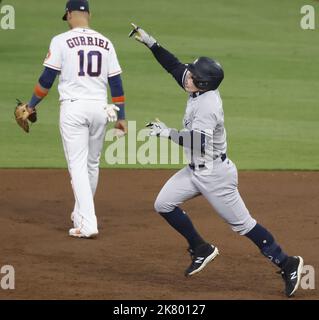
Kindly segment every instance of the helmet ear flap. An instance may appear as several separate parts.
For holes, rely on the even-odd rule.
[[[193,77],[193,82],[196,87],[201,90],[209,90],[209,83],[210,82],[201,80],[194,78]]]

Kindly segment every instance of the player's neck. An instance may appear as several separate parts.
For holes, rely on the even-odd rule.
[[[74,24],[71,29],[81,28],[88,29],[89,29],[89,25],[84,23],[83,24],[81,23],[77,24]]]
[[[87,19],[83,19],[79,18],[78,19],[74,19],[71,24],[71,29],[80,28],[89,28],[89,21]]]

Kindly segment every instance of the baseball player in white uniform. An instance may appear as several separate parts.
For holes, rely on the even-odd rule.
[[[108,122],[116,122],[116,128],[125,133],[127,129],[124,108],[124,94],[120,76],[121,70],[114,47],[111,41],[101,34],[89,28],[89,3],[85,0],[72,0],[67,2],[63,20],[67,21],[71,30],[56,36],[52,39],[49,51],[44,63],[45,69],[36,86],[31,100],[28,104],[29,108],[34,109],[39,102],[47,95],[57,75],[59,75],[60,113],[60,131],[75,199],[75,205],[71,217],[75,226],[69,230],[69,235],[74,237],[89,238],[98,234],[98,227],[94,204],[94,197],[98,182],[100,157]],[[111,90],[113,104],[107,104],[107,87],[108,83]]]
[[[224,119],[223,105],[218,88],[224,77],[223,69],[219,63],[207,57],[200,57],[190,64],[183,64],[173,55],[165,49],[151,36],[142,29],[133,24],[134,28],[129,36],[136,34],[135,38],[150,49],[158,62],[173,76],[178,83],[189,95],[183,122],[184,129],[180,131],[166,126],[163,122],[157,121],[149,123],[150,135],[167,138],[183,146],[190,164],[179,171],[168,180],[160,192],[155,202],[155,210],[177,231],[187,240],[192,261],[191,265],[185,271],[185,276],[192,276],[199,272],[219,254],[217,247],[206,242],[197,231],[188,216],[180,207],[184,202],[202,194],[209,202],[218,214],[228,223],[235,232],[248,238],[260,249],[261,253],[272,261],[279,269],[285,283],[285,293],[289,298],[297,290],[301,277],[303,265],[303,259],[299,256],[288,256],[276,242],[272,234],[252,218],[238,191],[238,178],[236,166],[226,155],[227,146]]]

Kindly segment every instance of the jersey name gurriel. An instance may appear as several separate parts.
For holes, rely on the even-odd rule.
[[[84,36],[78,36],[66,40],[66,42],[69,48],[72,48],[70,49],[80,46],[94,46],[102,48],[108,51],[110,50],[109,46],[109,42],[103,39],[97,38],[98,37]]]
[[[118,61],[115,49],[112,42],[103,35],[89,28],[75,28],[52,38],[50,45],[49,52],[44,62],[44,66],[60,72],[58,89],[60,94],[60,101],[71,100],[75,99],[80,100],[99,100],[107,103],[107,89],[108,79],[121,73],[122,71]]]

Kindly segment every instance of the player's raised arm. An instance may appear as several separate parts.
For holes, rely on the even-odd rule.
[[[132,37],[135,33],[135,39],[140,42],[144,44],[151,50],[154,55],[156,59],[162,66],[165,70],[171,74],[182,88],[184,88],[184,83],[185,77],[187,70],[186,65],[182,63],[171,53],[164,48],[151,36],[144,30],[132,23],[134,29],[130,32],[129,37]]]

